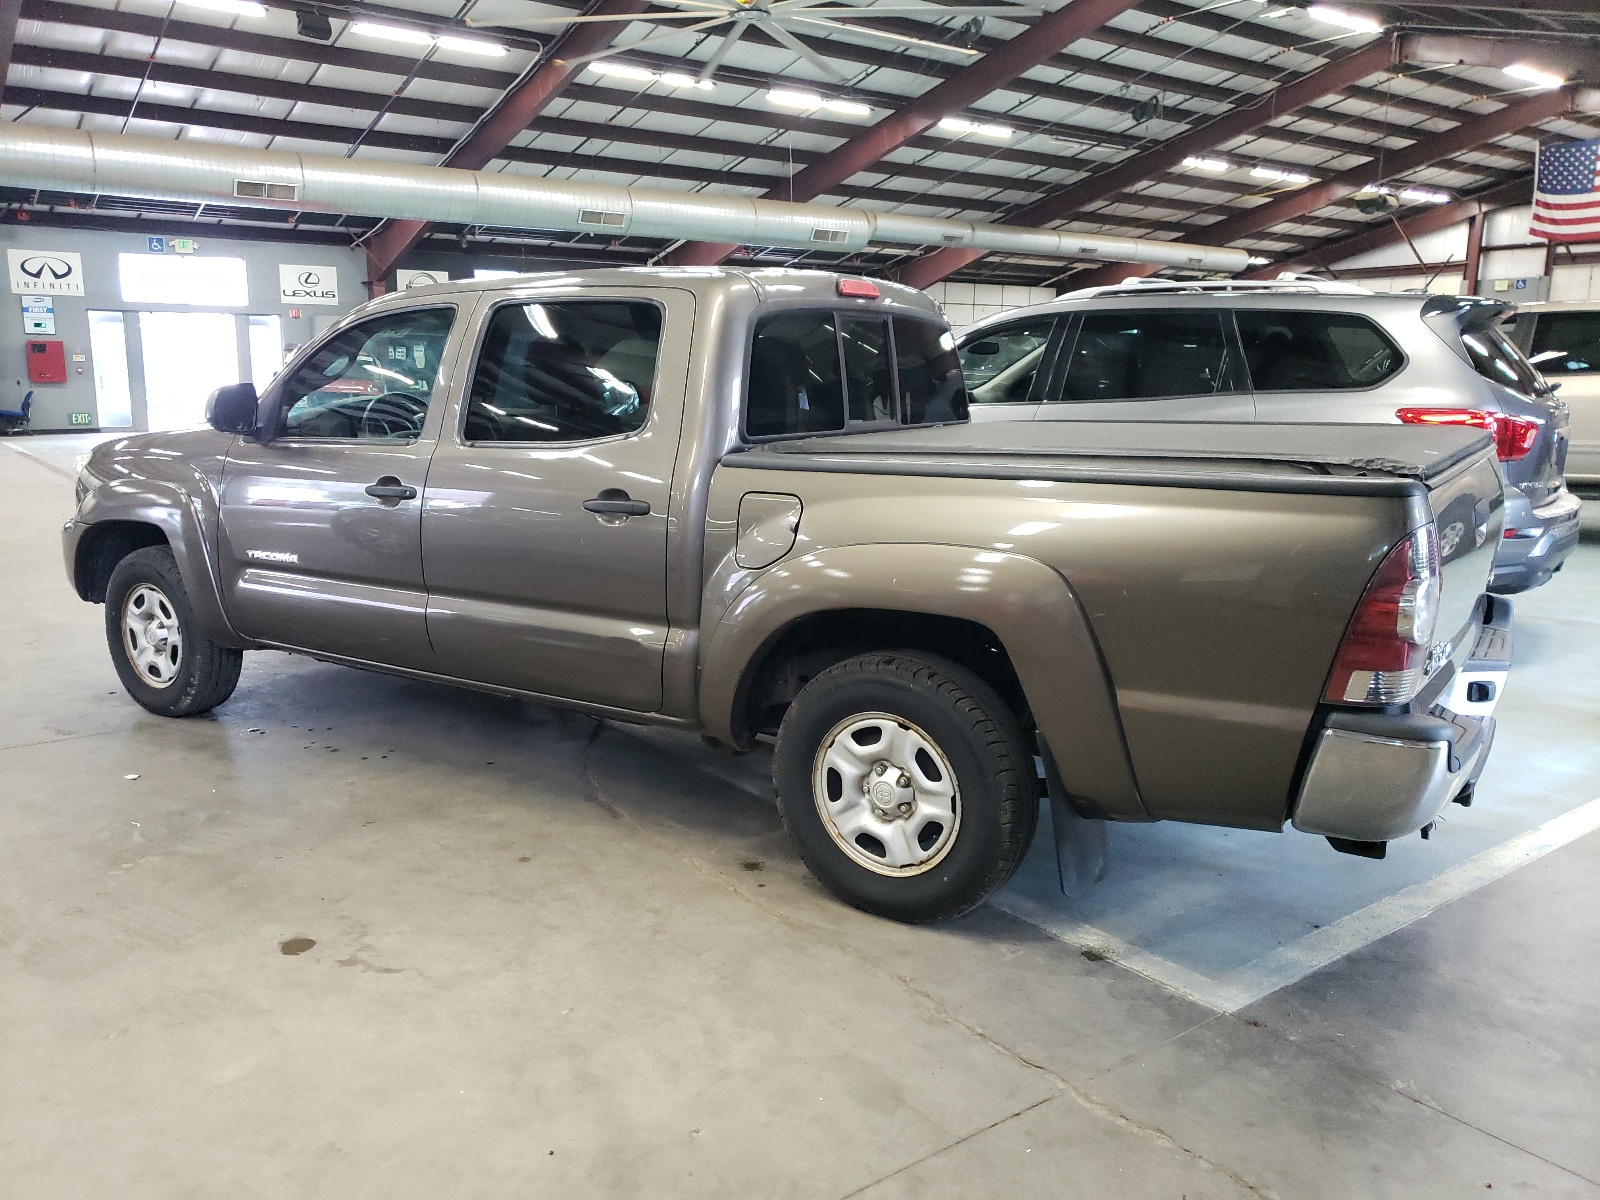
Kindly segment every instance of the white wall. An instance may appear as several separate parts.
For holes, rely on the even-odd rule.
[[[1556,266],[1549,281],[1544,280],[1545,245],[1534,243],[1529,231],[1531,205],[1520,205],[1490,211],[1485,218],[1478,294],[1512,300],[1600,300],[1600,269],[1590,266]],[[1427,287],[1435,293],[1459,293],[1465,284],[1461,272],[1446,273],[1428,285],[1428,274],[1420,272],[1411,248],[1403,242],[1335,263],[1335,271],[1394,267],[1394,274],[1359,280],[1360,285],[1381,293]],[[1466,256],[1469,222],[1464,221],[1414,240],[1418,250],[1427,263],[1462,262]],[[1526,279],[1529,285],[1522,290],[1495,288],[1495,281]],[[1579,251],[1600,250],[1600,243],[1574,247]]]
[[[927,294],[939,304],[952,327],[957,329],[1009,309],[1046,302],[1054,299],[1057,293],[1055,288],[1006,285],[994,285],[939,282],[925,289]]]

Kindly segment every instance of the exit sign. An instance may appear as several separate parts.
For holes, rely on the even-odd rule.
[[[69,426],[76,426],[87,427],[92,426],[92,414],[85,412],[73,412],[69,414]]]

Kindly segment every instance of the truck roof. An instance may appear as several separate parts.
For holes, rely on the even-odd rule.
[[[764,300],[810,301],[831,306],[845,301],[853,305],[872,306],[874,300],[840,297],[837,283],[842,279],[866,280],[877,287],[882,302],[894,308],[911,309],[942,320],[942,313],[932,299],[918,289],[884,279],[831,271],[779,268],[701,267],[654,267],[588,268],[566,271],[544,271],[485,279],[453,280],[383,296],[383,304],[408,303],[462,293],[502,293],[513,296],[524,289],[557,287],[625,289],[642,286],[668,286],[690,290],[698,296],[721,297],[732,291],[753,286]]]

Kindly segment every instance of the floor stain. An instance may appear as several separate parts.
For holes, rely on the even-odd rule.
[[[280,943],[280,953],[287,956],[294,956],[302,954],[315,946],[316,942],[312,939],[304,937],[294,937]]]
[[[393,968],[376,965],[368,962],[360,957],[360,951],[355,951],[347,958],[335,961],[340,967],[358,967],[365,972],[387,974],[402,973],[405,968]]]

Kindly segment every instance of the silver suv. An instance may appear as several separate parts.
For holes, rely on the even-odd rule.
[[[1045,304],[1009,311],[963,329],[957,339],[975,420],[1141,420],[1474,425],[1493,432],[1507,482],[1507,519],[1490,589],[1507,594],[1548,582],[1578,542],[1580,504],[1563,480],[1569,410],[1498,324],[1512,308],[1498,300],[1417,293],[1381,295],[1355,286],[1288,275],[1269,282],[1143,282],[1074,291]]]

